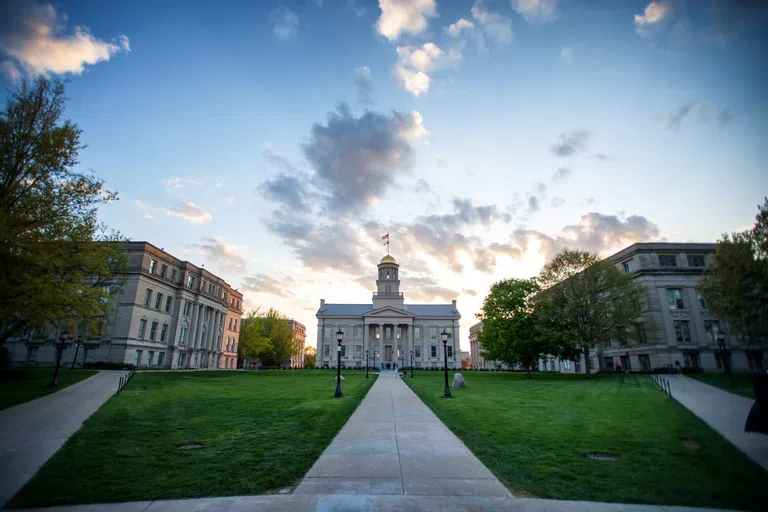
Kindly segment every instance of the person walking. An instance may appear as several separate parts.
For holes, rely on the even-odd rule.
[[[745,432],[756,432],[764,434],[768,434],[768,357],[764,362],[763,368],[754,380],[753,390],[755,401],[748,415],[745,425]]]
[[[675,362],[675,372],[679,375],[683,374],[682,373],[682,367],[678,359]]]

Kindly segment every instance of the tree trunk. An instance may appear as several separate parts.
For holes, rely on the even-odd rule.
[[[61,341],[57,347],[57,353],[56,364],[53,376],[51,381],[48,387],[57,387],[58,383],[58,377],[64,346]]]
[[[585,363],[585,371],[586,377],[587,379],[591,379],[591,374],[590,355],[590,351],[588,345],[583,348]]]
[[[531,379],[532,378],[531,373],[531,368],[529,364],[527,367],[526,365],[526,377],[527,379]]]

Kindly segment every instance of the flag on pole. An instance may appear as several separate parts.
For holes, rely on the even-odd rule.
[[[382,240],[387,240],[389,239],[389,235],[388,233],[382,236]]]

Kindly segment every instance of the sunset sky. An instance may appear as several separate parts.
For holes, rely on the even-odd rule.
[[[318,302],[370,303],[377,263],[386,251],[380,236],[390,232],[392,254],[399,260],[406,303],[457,301],[462,317],[462,348],[468,350],[468,332],[491,284],[501,278],[534,276],[548,258],[565,246],[610,254],[636,241],[713,242],[724,232],[749,227],[768,190],[768,68],[765,64],[768,12],[761,1],[499,0],[270,0],[235,2],[139,0],[42,2],[13,0],[0,7],[0,64],[3,104],[19,79],[43,75],[67,79],[68,116],[84,130],[80,168],[93,170],[121,198],[100,211],[103,221],[133,240],[146,240],[221,276],[245,294],[246,308],[274,307],[307,325],[308,344],[315,344]]]

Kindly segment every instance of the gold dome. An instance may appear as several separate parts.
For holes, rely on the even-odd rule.
[[[393,264],[397,264],[397,262],[394,257],[390,255],[386,255],[380,260],[380,265],[388,263]]]

